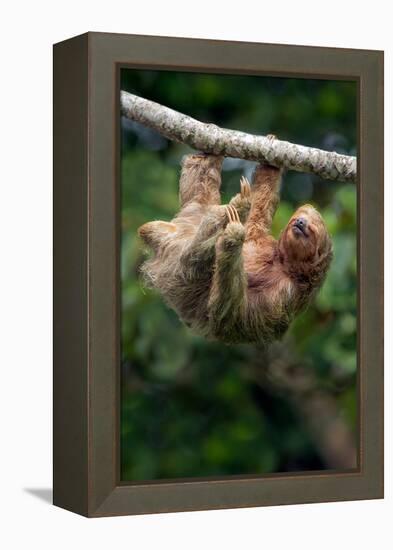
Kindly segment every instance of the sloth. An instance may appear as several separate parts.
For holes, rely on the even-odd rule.
[[[220,205],[221,168],[223,157],[201,153],[186,156],[183,162],[180,179],[180,211],[171,221],[151,221],[138,229],[142,241],[153,251],[153,257],[144,262],[141,268],[145,284],[159,291],[167,304],[174,309],[182,321],[195,332],[211,340],[217,340],[228,344],[239,343],[257,343],[263,346],[282,337],[296,315],[305,309],[323,283],[332,258],[332,243],[321,215],[314,207],[308,204],[300,207],[293,215],[277,241],[270,233],[272,220],[279,201],[279,189],[282,170],[267,164],[258,164],[253,174],[252,186],[244,176],[240,181],[240,192],[232,198],[228,205]]]

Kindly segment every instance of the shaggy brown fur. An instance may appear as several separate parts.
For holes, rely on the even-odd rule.
[[[202,155],[188,155],[184,161],[180,181],[180,211],[171,222],[153,221],[140,227],[139,233],[144,242],[154,250],[154,257],[143,264],[142,270],[148,284],[160,291],[166,301],[186,324],[204,336],[228,343],[249,342],[267,343],[282,336],[296,314],[306,307],[324,279],[332,257],[332,244],[320,213],[308,204],[296,210],[277,242],[269,233],[273,216],[279,201],[278,190],[281,174],[279,169],[266,165],[259,165],[254,172],[252,189],[244,177],[241,181],[241,192],[232,199],[229,205],[220,206],[220,193],[222,156]]]

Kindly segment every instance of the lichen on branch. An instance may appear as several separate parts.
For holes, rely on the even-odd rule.
[[[239,131],[221,128],[213,124],[200,122],[186,115],[154,102],[121,90],[120,106],[122,115],[151,128],[160,133],[168,139],[186,144],[195,149],[207,153],[267,163],[271,165],[301,172],[313,173],[324,179],[345,182],[355,182],[357,162],[355,157],[296,144],[264,136],[259,136]]]

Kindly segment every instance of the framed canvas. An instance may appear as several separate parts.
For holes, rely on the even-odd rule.
[[[98,33],[88,33],[54,45],[54,504],[88,517],[381,498],[383,494],[383,52],[373,51]]]

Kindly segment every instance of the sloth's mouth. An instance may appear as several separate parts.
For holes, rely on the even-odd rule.
[[[297,221],[295,221],[292,228],[293,232],[296,236],[303,236],[308,237],[308,234],[306,226],[304,223],[300,223]]]

